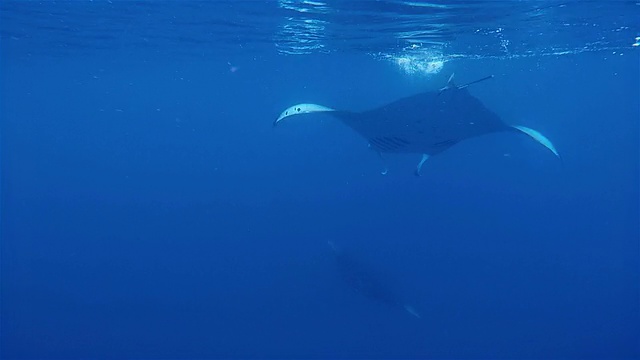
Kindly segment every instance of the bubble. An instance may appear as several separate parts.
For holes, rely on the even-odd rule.
[[[387,57],[392,61],[404,72],[410,75],[431,75],[439,73],[443,68],[446,61],[442,53],[431,49],[421,49],[419,45],[413,44],[397,55],[388,55]]]

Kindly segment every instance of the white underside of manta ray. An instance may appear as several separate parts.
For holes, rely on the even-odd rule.
[[[508,131],[525,134],[548,149],[559,158],[559,154],[550,140],[539,132],[526,126],[510,125],[503,122],[498,115],[484,106],[480,100],[470,94],[466,88],[471,85],[494,77],[490,76],[459,86],[454,84],[452,74],[447,85],[437,91],[428,91],[398,100],[383,106],[363,112],[357,112],[338,110],[321,105],[305,103],[292,106],[283,111],[273,125],[278,125],[285,119],[301,117],[305,114],[324,113],[331,115],[340,120],[365,138],[371,147],[379,153],[414,153],[423,154],[414,173],[419,176],[423,165],[429,157],[440,153],[466,139],[497,132]]]

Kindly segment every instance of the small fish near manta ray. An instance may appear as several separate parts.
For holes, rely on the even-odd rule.
[[[498,115],[484,106],[480,100],[469,93],[466,87],[494,77],[493,75],[462,85],[455,85],[452,74],[447,85],[437,91],[427,91],[416,95],[403,98],[383,106],[363,112],[356,112],[334,109],[320,105],[307,103],[291,106],[281,113],[274,123],[274,126],[291,117],[310,113],[327,113],[342,121],[366,139],[371,147],[379,153],[420,153],[422,157],[414,173],[419,176],[425,161],[431,156],[439,154],[463,140],[492,133],[507,131],[522,133],[530,137],[561,158],[553,143],[538,131],[524,126],[510,125],[504,123]]]
[[[354,257],[342,250],[337,248],[333,242],[329,241],[328,244],[334,256],[338,271],[347,284],[355,291],[371,299],[395,308],[402,308],[409,314],[417,318],[421,318],[420,314],[416,311],[414,307],[407,304],[378,277],[369,269]]]

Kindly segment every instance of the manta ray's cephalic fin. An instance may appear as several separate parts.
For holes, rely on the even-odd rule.
[[[386,161],[383,156],[381,152],[380,151],[376,151],[376,152],[381,160],[382,160],[384,164],[384,168],[381,172],[381,175],[387,175],[388,171],[388,167],[386,163]],[[370,143],[369,146],[371,148],[372,148]]]
[[[427,154],[422,154],[422,157],[416,168],[415,173],[416,176],[421,176],[421,169],[424,163],[428,160],[430,156]]]
[[[284,119],[294,115],[303,114],[315,113],[320,112],[332,112],[337,110],[325,106],[314,104],[306,103],[294,105],[284,110],[280,115],[274,122],[274,126]]]

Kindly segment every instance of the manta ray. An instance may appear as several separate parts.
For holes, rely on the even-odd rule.
[[[274,126],[278,125],[284,120],[304,114],[321,113],[329,114],[341,121],[354,130],[368,141],[370,147],[380,153],[410,153],[423,154],[416,168],[415,174],[419,176],[423,165],[429,157],[439,154],[464,140],[496,132],[512,132],[524,134],[538,142],[560,159],[559,153],[549,139],[536,130],[523,126],[506,124],[498,115],[483,105],[481,101],[469,93],[468,86],[492,78],[493,75],[461,85],[455,85],[452,74],[446,86],[435,91],[426,91],[412,96],[406,97],[368,111],[358,112],[335,109],[321,105],[304,103],[292,106],[283,111],[275,121]]]
[[[396,293],[368,268],[354,257],[347,253],[337,248],[333,242],[328,242],[334,256],[338,271],[347,284],[355,291],[369,298],[390,306],[401,308],[411,315],[420,318],[419,313],[411,306],[402,301]]]

